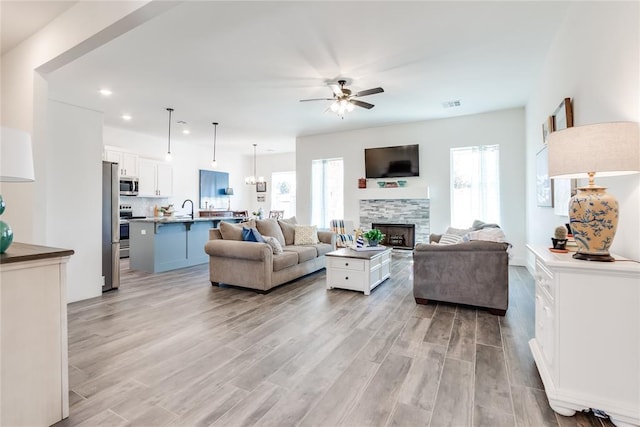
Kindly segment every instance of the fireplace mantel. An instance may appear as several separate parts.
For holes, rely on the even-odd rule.
[[[358,199],[361,200],[398,199],[429,199],[429,187],[425,186],[410,186],[404,187],[382,188],[375,186],[357,190]]]

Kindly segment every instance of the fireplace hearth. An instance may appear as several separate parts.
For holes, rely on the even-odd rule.
[[[371,227],[375,229],[379,229],[385,236],[384,240],[380,243],[385,246],[389,246],[398,249],[413,249],[415,245],[415,224],[405,224],[383,223],[372,223]]]

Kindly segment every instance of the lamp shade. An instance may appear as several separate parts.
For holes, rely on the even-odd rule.
[[[638,123],[634,122],[611,122],[572,127],[551,133],[548,140],[549,174],[550,178],[587,178],[589,172],[596,172],[599,177],[630,174],[640,172],[640,133]]]
[[[26,132],[6,127],[2,127],[0,141],[0,181],[7,182],[23,182],[34,181],[35,177],[34,172],[32,149],[30,135]]]
[[[232,196],[230,195],[234,195],[234,191],[233,188],[229,187],[228,186],[225,190],[225,195]]]

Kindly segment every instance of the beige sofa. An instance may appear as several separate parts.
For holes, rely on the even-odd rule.
[[[329,231],[317,231],[317,244],[296,244],[296,231],[300,231],[304,226],[297,226],[292,219],[286,220],[265,219],[242,224],[220,223],[219,228],[210,230],[210,239],[205,246],[205,251],[210,257],[210,280],[213,285],[227,284],[264,291],[324,268],[326,264],[325,254],[336,249],[336,234]],[[256,228],[262,236],[268,236],[278,240],[283,252],[275,254],[273,244],[242,241],[242,226],[249,228]]]

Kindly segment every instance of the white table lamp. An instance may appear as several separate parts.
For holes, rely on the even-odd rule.
[[[569,211],[570,225],[578,247],[574,258],[593,261],[614,261],[608,252],[616,232],[618,221],[618,201],[605,191],[605,187],[595,185],[594,180],[596,173],[600,176],[612,176],[636,173],[640,172],[640,135],[638,122],[612,122],[573,127],[551,133],[548,140],[549,174],[550,178],[590,178],[587,186],[578,188],[578,192],[569,202]]]
[[[35,180],[34,172],[31,141],[30,135],[22,131],[6,127],[2,127],[0,141],[0,181],[5,182],[30,182]],[[12,243],[13,239],[13,232],[7,223],[0,221],[0,253],[4,253]],[[0,194],[0,215],[4,212],[6,205]]]

